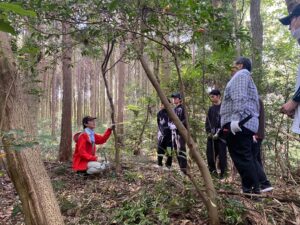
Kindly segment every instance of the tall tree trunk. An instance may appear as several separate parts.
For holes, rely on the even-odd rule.
[[[253,74],[254,80],[255,80],[259,90],[261,90],[261,84],[263,74],[262,63],[263,38],[263,26],[260,13],[260,6],[261,0],[251,0],[250,11],[251,22],[252,42],[252,54],[253,70]]]
[[[51,135],[54,140],[56,137],[57,119],[57,108],[58,98],[58,94],[57,85],[58,87],[57,71],[56,69],[57,65],[55,65],[53,69],[52,80],[52,87],[51,92],[52,90],[51,109]]]
[[[161,73],[160,79],[163,87],[167,87],[166,86],[166,84],[168,84],[170,80],[171,72],[170,62],[171,62],[170,58],[170,54],[164,47],[162,50]],[[168,91],[166,90],[168,89],[164,88],[164,91]]]
[[[116,67],[112,67],[115,62],[120,58],[117,57],[121,57],[120,51],[117,51],[121,49],[119,48],[115,48],[112,53],[110,60],[110,68],[111,68],[110,72],[110,76],[113,76],[113,80],[111,89],[114,106],[115,111],[117,112],[118,110],[118,106],[117,102],[118,96],[118,81],[119,77],[117,73],[116,72]]]
[[[96,115],[96,102],[95,87],[96,83],[95,82],[95,75],[94,62],[93,60],[91,64],[90,81],[90,102],[91,116],[95,117]]]
[[[234,29],[233,34],[235,38],[236,44],[236,55],[237,57],[241,56],[241,45],[240,40],[237,36],[237,33],[239,29],[238,17],[237,10],[237,0],[232,0],[232,4],[234,20]]]
[[[99,119],[100,115],[101,108],[100,105],[101,105],[100,102],[100,72],[101,74],[100,67],[100,63],[99,61],[95,61],[95,105],[96,115]]]
[[[84,104],[83,102],[84,108],[84,116],[85,116],[89,115],[88,104],[88,98],[87,94],[89,89],[88,84],[88,75],[89,77],[88,72],[90,71],[86,68],[88,67],[87,64],[87,60],[85,60],[84,63],[85,67],[84,68],[84,96],[83,94],[84,98]]]
[[[125,79],[127,68],[126,69],[127,65],[123,62],[119,62],[118,65],[118,99],[117,103],[118,107],[117,120],[118,125],[117,128],[118,135],[122,136],[118,139],[122,142],[123,142],[122,138],[124,133],[124,128],[123,124],[124,120],[124,116],[125,98]],[[122,42],[120,44],[120,55],[124,55],[123,54],[125,50],[125,44],[126,43]]]
[[[109,89],[107,77],[106,77],[108,70],[107,72],[109,60],[113,51],[114,47],[114,41],[110,42],[112,43],[108,42],[105,52],[105,56],[103,62],[101,66],[102,78],[103,76],[104,83],[106,90],[107,97],[110,105],[111,113],[110,115],[112,124],[115,124],[115,110],[113,100],[111,93],[111,90]],[[120,138],[117,132],[115,127],[113,127],[113,132],[115,140],[115,156],[116,172],[119,173],[121,169],[120,160],[120,142],[121,144]]]
[[[62,40],[63,51],[62,54],[62,61],[63,83],[63,90],[62,111],[61,138],[60,142],[59,155],[58,159],[63,162],[71,159],[72,151],[72,69],[71,65],[72,61],[72,44],[71,37],[69,34],[65,34],[69,31],[69,24],[65,23],[62,23],[62,30],[64,34]]]
[[[105,89],[104,80],[103,78],[99,79],[101,80],[100,87],[100,94],[101,110],[100,108],[101,116],[101,122],[104,123],[106,119],[106,98]]]
[[[36,129],[35,124],[37,113],[37,108],[33,104],[37,105],[37,101],[33,99],[34,95],[29,95],[27,88],[31,88],[25,78],[18,73],[16,67],[11,49],[9,37],[6,33],[0,32],[0,88],[1,92],[0,97],[0,127],[1,133],[11,130],[21,130],[25,133],[15,133],[14,135],[6,134],[1,139],[6,156],[9,175],[16,189],[22,203],[22,207],[25,218],[26,225],[57,225],[64,224],[52,187],[50,180],[42,162],[38,145],[31,145],[28,143],[34,141]],[[23,146],[20,150],[15,144],[16,139],[19,145],[21,140]]]
[[[77,94],[76,85],[76,76],[73,75],[76,74],[76,65],[75,67],[71,67],[73,68],[71,69],[73,77],[72,78],[72,121],[77,121],[77,99],[76,92]],[[73,62],[76,62],[78,58],[77,58],[76,54],[76,50],[75,53],[73,55]]]
[[[77,125],[79,128],[82,124],[82,120],[83,116],[82,117],[83,101],[83,83],[82,81],[83,77],[82,75],[83,67],[81,64],[77,66],[77,93],[78,97],[77,102]]]

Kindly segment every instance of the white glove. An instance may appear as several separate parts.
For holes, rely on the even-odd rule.
[[[258,142],[256,137],[257,136],[253,135],[253,142],[256,143]]]
[[[158,136],[157,134],[158,141],[162,136],[162,135],[161,131],[158,131]]]
[[[172,130],[176,130],[176,126],[172,123],[170,123],[168,124],[170,129]]]
[[[237,132],[241,132],[242,130],[239,126],[239,121],[232,121],[230,124],[230,129],[234,136]]]

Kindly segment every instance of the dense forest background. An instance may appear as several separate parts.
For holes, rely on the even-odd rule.
[[[299,46],[291,36],[288,28],[281,25],[278,19],[287,14],[287,5],[294,1],[270,0],[205,0],[201,1],[181,0],[82,1],[78,0],[62,1],[0,1],[0,88],[0,124],[1,134],[0,162],[1,199],[0,220],[5,224],[62,224],[68,224],[205,224],[209,221],[213,224],[300,224],[299,208],[300,202],[298,185],[300,176],[299,137],[289,131],[293,120],[279,113],[280,106],[293,95],[299,59]],[[263,203],[254,203],[239,195],[238,178],[222,183],[212,178],[200,164],[205,162],[206,136],[204,127],[207,110],[211,104],[208,97],[209,91],[217,87],[222,93],[230,77],[230,67],[237,56],[251,57],[253,64],[253,77],[265,106],[266,114],[266,137],[263,143],[263,155],[264,167],[275,188],[274,194],[264,197]],[[189,134],[198,147],[191,147],[192,176],[187,180],[175,173],[171,175],[161,174],[151,167],[156,163],[157,127],[156,115],[163,97],[179,91],[184,93],[184,101],[189,117]],[[99,154],[114,164],[114,170],[98,179],[84,179],[72,173],[70,166],[74,144],[72,134],[82,130],[82,119],[86,114],[97,117],[97,132],[102,132],[113,123],[117,123],[113,136],[107,144],[99,148]],[[151,78],[158,84],[160,92],[153,85]],[[15,189],[20,197],[15,196]]]

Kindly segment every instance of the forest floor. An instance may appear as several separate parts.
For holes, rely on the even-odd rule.
[[[117,176],[112,170],[98,176],[85,176],[76,174],[70,169],[71,164],[63,164],[53,161],[44,162],[51,179],[66,224],[155,224],[194,225],[208,224],[206,211],[190,181],[179,175],[177,165],[172,172],[160,171],[154,167],[154,161],[136,159],[135,162],[129,161],[123,164],[122,172]],[[274,176],[273,183],[275,190],[271,193],[261,195],[261,201],[254,201],[240,194],[240,185],[238,179],[232,182],[228,179],[224,181],[214,180],[218,193],[218,206],[220,210],[220,217],[223,224],[300,224],[300,189],[298,185],[288,183]],[[20,203],[10,179],[4,171],[0,171],[0,224],[24,224]]]

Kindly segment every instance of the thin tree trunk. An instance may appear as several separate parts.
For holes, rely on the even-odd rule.
[[[79,127],[83,124],[81,124],[83,116],[82,117],[83,101],[83,85],[82,80],[83,76],[82,75],[83,67],[80,63],[77,68],[77,93],[78,97],[77,102],[77,126]]]
[[[125,63],[121,62],[119,62],[118,65],[118,101],[117,106],[118,104],[117,123],[118,123],[117,130],[119,136],[120,145],[122,145],[124,132],[124,128],[123,124],[124,120],[124,116],[125,98],[125,79],[127,66]],[[120,44],[120,55],[124,55],[123,54],[125,50],[125,44],[126,43],[122,42]]]
[[[72,75],[73,75],[72,79],[72,121],[77,121],[77,103],[76,92],[77,94],[76,85],[76,76],[74,76],[75,73],[76,75],[76,67],[71,67]],[[76,54],[76,49],[73,55],[73,62],[76,62],[77,61]]]
[[[101,72],[99,68],[100,68],[100,63],[99,61],[95,61],[95,103],[96,117],[98,117],[99,119],[100,115],[101,108],[100,105],[101,105],[100,102],[100,74]]]
[[[100,93],[101,97],[100,95],[101,107],[101,122],[104,123],[106,119],[106,98],[105,89],[104,80],[105,79],[101,78],[100,89]]]
[[[111,118],[112,124],[115,124],[115,110],[114,106],[113,99],[110,92],[112,90],[109,90],[108,83],[106,76],[107,72],[107,68],[114,46],[114,41],[110,42],[112,43],[108,42],[104,60],[101,66],[101,70],[106,90],[107,97],[109,101],[111,110]],[[121,141],[119,140],[119,136],[117,132],[115,127],[113,127],[113,132],[115,139],[115,156],[116,172],[119,173],[121,169],[120,160],[120,145]]]
[[[62,116],[61,131],[61,138],[60,142],[59,155],[58,159],[63,162],[67,161],[71,159],[72,151],[72,69],[71,65],[72,53],[71,38],[69,34],[64,34],[63,36],[62,43],[63,47],[62,60],[63,84]],[[63,33],[67,33],[69,30],[69,25],[65,23],[62,23],[62,29]]]
[[[251,0],[250,11],[251,22],[252,42],[252,56],[253,72],[253,76],[259,90],[261,90],[262,78],[263,74],[262,63],[263,39],[263,26],[260,13],[260,6],[261,0]]]
[[[171,73],[170,60],[170,54],[164,47],[162,50],[162,54],[161,71],[161,75],[160,79],[163,86],[166,86],[170,80]],[[163,91],[167,91],[166,89]]]
[[[237,0],[232,0],[232,4],[234,20],[234,29],[233,34],[235,38],[236,44],[236,57],[242,56],[241,55],[241,46],[240,39],[237,37],[237,33],[239,29],[238,17],[237,12]]]
[[[52,80],[52,92],[51,109],[51,135],[54,140],[56,137],[57,119],[57,110],[58,96],[57,83],[58,85],[57,74],[57,70],[56,72],[57,65],[55,65],[53,69]]]
[[[91,63],[90,81],[90,91],[91,95],[90,98],[90,102],[91,116],[95,117],[96,115],[96,104],[95,87],[95,77],[94,62]]]
[[[6,33],[0,32],[0,88],[1,92],[0,97],[0,126],[1,134],[4,130],[6,133],[10,130],[21,130],[25,133],[17,133],[13,135],[5,134],[1,139],[6,156],[8,172],[22,203],[22,207],[25,218],[26,225],[60,225],[64,224],[52,187],[50,180],[42,162],[38,145],[30,145],[34,140],[36,129],[36,125],[37,107],[34,107],[37,103],[33,95],[29,95],[27,88],[31,88],[29,83],[25,79],[26,76],[21,76],[17,71],[10,45],[9,38]],[[16,140],[23,145],[25,146],[18,149],[15,144]]]

